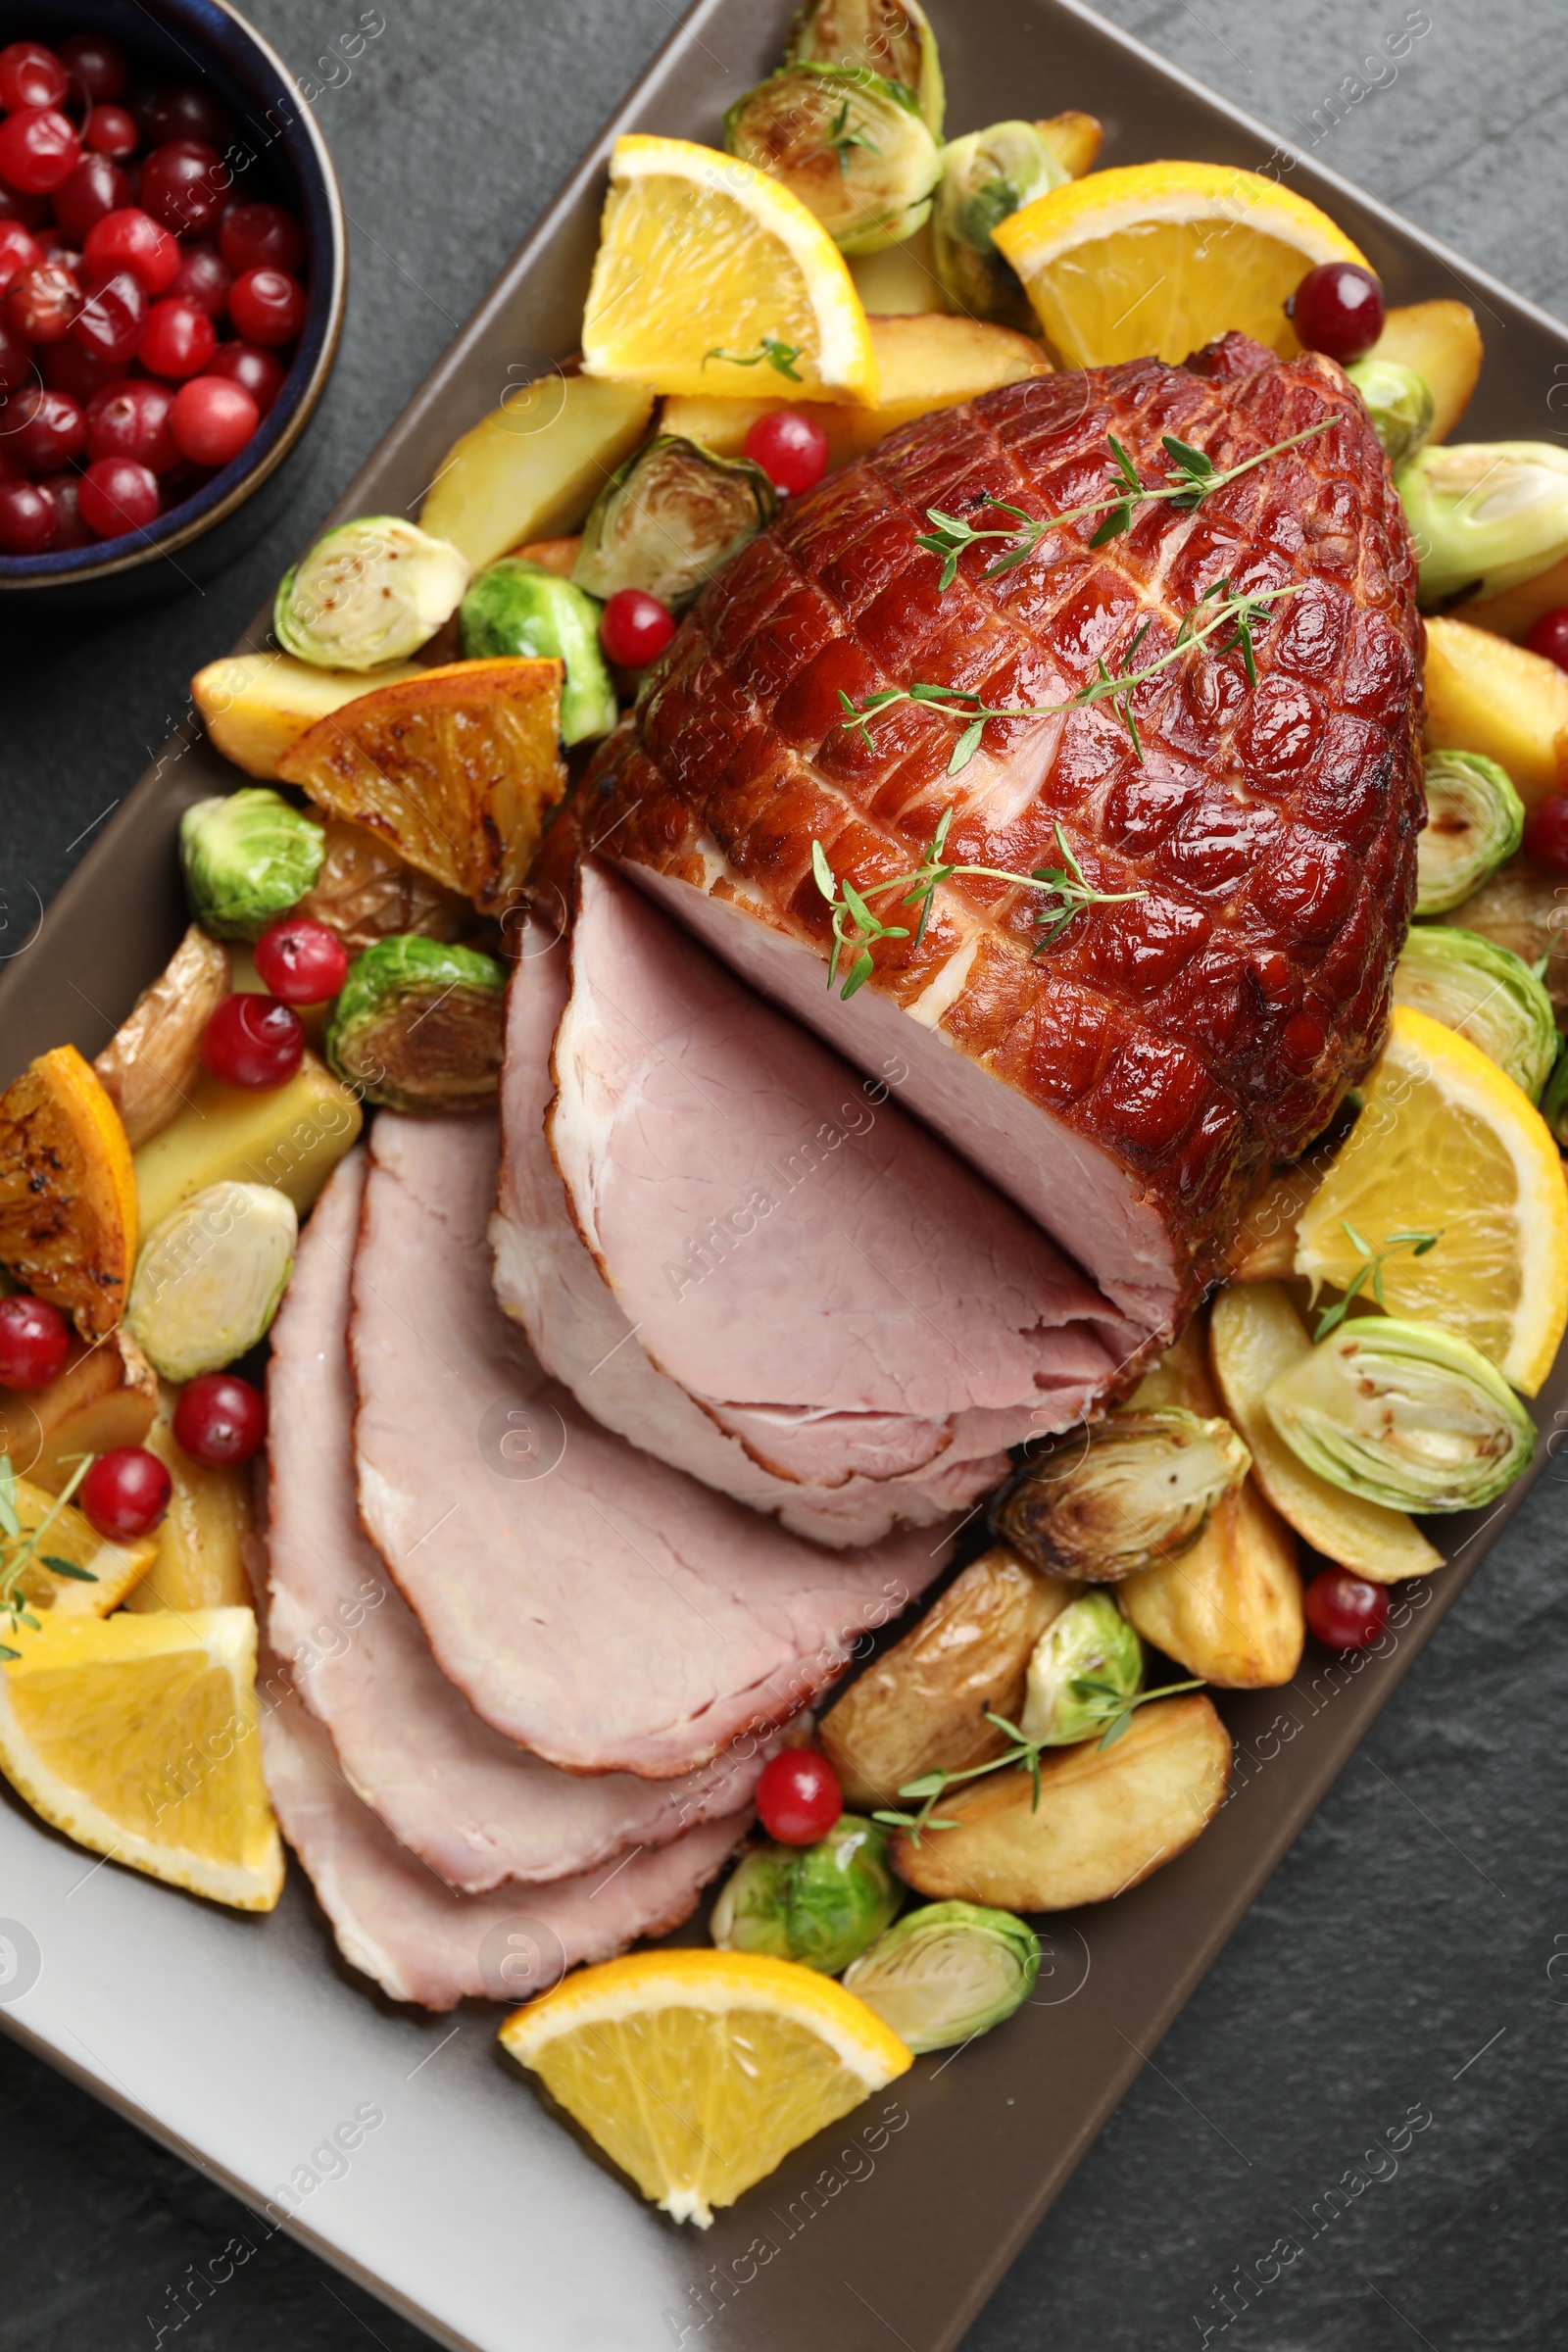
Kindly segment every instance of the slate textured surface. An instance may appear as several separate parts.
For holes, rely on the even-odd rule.
[[[1538,2352],[1568,2339],[1560,2189],[1568,2165],[1568,1857],[1561,1835],[1561,1724],[1568,1701],[1568,1494],[1548,1474],[1290,1857],[974,2329],[965,2352],[1031,2352],[1042,2343],[1131,2352],[1218,2343],[1239,2352]],[[18,944],[94,828],[184,709],[189,671],[226,645],[477,298],[572,160],[676,21],[662,0],[389,0],[387,29],[318,107],[351,213],[352,295],[343,354],[287,514],[245,561],[205,592],[49,643],[0,639],[1,952]],[[1551,310],[1568,318],[1568,62],[1559,13],[1528,0],[1433,0],[1430,10],[1350,0],[1102,1],[1104,14]],[[0,2038],[0,2181],[6,2204],[0,2352],[111,2352],[178,2338],[182,2352],[416,2350],[427,2339],[285,2240],[274,2239],[206,2302],[188,2282],[248,2220],[225,2195]],[[300,71],[359,16],[345,0],[252,0],[251,14]],[[1054,105],[1102,101],[1065,88]]]

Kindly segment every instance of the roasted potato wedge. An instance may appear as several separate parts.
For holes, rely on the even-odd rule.
[[[1038,120],[1034,125],[1051,148],[1060,166],[1074,178],[1082,177],[1092,169],[1098,157],[1103,137],[1102,125],[1097,117],[1078,111],[1070,110],[1048,119]]]
[[[846,257],[853,282],[874,330],[878,318],[945,313],[947,300],[934,267],[929,220],[906,239],[870,254]]]
[[[1233,1282],[1287,1280],[1294,1275],[1297,1220],[1322,1180],[1321,1170],[1303,1162],[1277,1168],[1248,1205],[1231,1243],[1226,1263],[1226,1280]]]
[[[1038,1639],[1082,1587],[1036,1572],[1005,1546],[998,1545],[963,1570],[914,1628],[867,1667],[821,1722],[821,1745],[836,1769],[850,1808],[864,1811],[897,1804],[899,1787],[930,1768],[961,1769],[1002,1752],[1005,1738],[984,1719],[988,1707],[1015,1722],[1023,1697],[1027,1664]]]
[[[1136,1409],[1152,1411],[1176,1406],[1209,1419],[1223,1412],[1209,1364],[1206,1308],[1199,1308],[1179,1339],[1146,1372],[1129,1402]]]
[[[1197,1693],[1141,1706],[1123,1737],[1108,1748],[1089,1740],[1043,1757],[1038,1807],[1028,1773],[1009,1769],[956,1789],[941,1799],[938,1816],[958,1825],[947,1830],[896,1834],[892,1847],[893,1867],[918,1892],[1026,1912],[1058,1910],[1111,1898],[1137,1884],[1195,1840],[1224,1799],[1232,1743],[1210,1700]]]
[[[278,652],[226,657],[206,666],[191,680],[191,694],[215,748],[250,775],[269,780],[277,777],[279,759],[308,728],[376,686],[420,675],[419,666],[410,662],[392,663],[370,673],[324,669]]]
[[[470,902],[407,864],[392,848],[365,828],[322,813],[326,849],[317,879],[296,909],[334,932],[352,958],[383,937],[414,934],[449,944],[470,938],[480,927]]]
[[[1482,362],[1482,338],[1472,310],[1457,300],[1441,299],[1389,310],[1381,337],[1367,357],[1392,361],[1413,369],[1425,379],[1434,396],[1435,414],[1431,439],[1443,442],[1452,431],[1473,394]]]
[[[133,1152],[162,1131],[188,1099],[200,1072],[200,1042],[209,1017],[230,986],[228,951],[193,923],[164,972],[137,1000],[130,1014],[93,1063],[96,1075],[118,1110]]]
[[[1468,750],[1490,755],[1505,769],[1527,806],[1568,787],[1568,675],[1543,657],[1465,620],[1436,614],[1427,618],[1427,748]]]
[[[645,386],[551,372],[531,384],[510,386],[499,407],[460,439],[448,453],[424,500],[418,519],[422,530],[457,545],[476,571],[522,542],[577,530],[606,479],[644,437],[652,416],[653,395]]]
[[[103,1343],[74,1345],[65,1370],[44,1388],[30,1392],[0,1391],[0,1450],[11,1458],[16,1474],[56,1494],[65,1484],[78,1455],[143,1445],[157,1410],[157,1378],[150,1363],[122,1324]]]
[[[1254,1688],[1289,1683],[1300,1661],[1305,1630],[1297,1540],[1250,1476],[1242,1488],[1219,1502],[1198,1543],[1179,1555],[1126,1579],[1115,1589],[1119,1606],[1137,1633],[1194,1675],[1222,1688]]]
[[[285,1192],[303,1217],[332,1171],[357,1139],[365,1119],[359,1101],[308,1051],[295,1077],[282,1087],[257,1092],[226,1086],[204,1072],[181,1113],[134,1157],[134,1177],[144,1234],[191,1195],[222,1180],[273,1184]]]
[[[255,1605],[241,1548],[254,1523],[250,1470],[239,1467],[215,1468],[195,1462],[173,1440],[172,1423],[178,1390],[161,1381],[158,1415],[144,1443],[169,1470],[173,1487],[152,1566],[130,1592],[126,1605],[137,1611],[205,1609],[234,1605]]]
[[[1543,614],[1568,604],[1568,555],[1541,573],[1491,598],[1468,601],[1463,607],[1463,617],[1469,624],[1521,643]]]

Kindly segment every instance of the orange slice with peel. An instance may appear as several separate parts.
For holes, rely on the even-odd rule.
[[[132,1272],[137,1241],[137,1193],[131,1152],[121,1118],[93,1070],[74,1046],[63,1046],[37,1057],[0,1098],[0,1261],[20,1286],[70,1313],[83,1338],[101,1340],[120,1322]]]

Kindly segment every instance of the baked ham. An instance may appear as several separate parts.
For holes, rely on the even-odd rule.
[[[1265,1160],[1299,1151],[1380,1049],[1394,964],[1411,913],[1421,796],[1422,636],[1409,533],[1366,412],[1336,364],[1312,353],[1284,361],[1234,334],[1178,368],[1152,361],[1022,381],[913,422],[800,499],[710,583],[549,839],[536,881],[558,908],[584,850],[610,854],[736,970],[873,1074],[893,1053],[911,1064],[903,1098],[1070,1250],[1137,1332],[1168,1336],[1217,1269],[1224,1238]],[[830,912],[811,876],[811,844],[861,889],[918,867],[949,809],[946,858],[1020,874],[1060,863],[1056,825],[1092,887],[1137,898],[1087,907],[1043,948],[1039,890],[971,877],[939,886],[923,939],[879,943],[871,981],[847,1004],[825,987]],[[1141,751],[1111,701],[1043,718],[992,719],[969,765],[948,774],[963,715],[904,702],[861,727],[844,705],[919,682],[964,690],[1002,707],[1052,705],[1170,650],[1184,615],[1224,581],[1232,592],[1291,589],[1254,628],[1256,683],[1222,632],[1131,692]],[[1094,548],[1100,513],[1042,535],[1024,560],[986,579],[998,541],[971,546],[943,593],[940,557],[916,544],[934,506],[991,531],[1011,521],[988,498],[1041,519],[1120,489],[1112,434],[1151,487],[1171,476],[1165,435],[1198,447],[1222,470],[1317,425],[1323,429],[1185,510],[1163,499],[1139,505],[1127,532]],[[883,920],[913,922],[885,897]]]
[[[547,1366],[596,1417],[639,1446],[805,1534],[839,1545],[877,1540],[898,1523],[932,1524],[972,1503],[1007,1475],[1007,1448],[1080,1421],[1114,1379],[1117,1363],[1096,1322],[1105,1302],[1014,1207],[896,1106],[894,1079],[865,1083],[807,1032],[759,999],[609,869],[591,860],[581,872],[569,947],[531,925],[511,987],[503,1101],[504,1160],[494,1240],[497,1293]]]

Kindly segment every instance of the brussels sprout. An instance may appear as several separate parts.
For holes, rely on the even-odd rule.
[[[1429,440],[1435,418],[1435,401],[1430,386],[1415,369],[1396,362],[1372,357],[1350,365],[1346,371],[1363,399],[1375,431],[1391,466],[1398,466],[1413,459]]]
[[[602,600],[628,586],[643,589],[676,612],[694,599],[704,583],[768,522],[777,511],[777,497],[764,471],[747,459],[722,460],[696,443],[678,436],[661,436],[646,444],[611,477],[589,513],[572,575],[577,587]]]
[[[328,1015],[323,1047],[330,1069],[368,1101],[404,1111],[452,1111],[494,1100],[502,1056],[506,970],[493,956],[464,946],[405,933],[377,941],[355,959]]]
[[[885,1834],[871,1821],[846,1813],[823,1838],[803,1849],[769,1844],[748,1853],[724,1886],[711,1914],[711,1937],[717,1947],[791,1959],[828,1975],[836,1975],[890,1926],[905,1892],[889,1867]]]
[[[941,139],[945,108],[945,94],[937,43],[918,0],[808,0],[793,27],[786,52],[786,63],[863,68],[912,93],[933,139]]]
[[[1479,935],[1446,923],[1413,926],[1394,971],[1394,1003],[1424,1012],[1464,1036],[1501,1067],[1535,1102],[1552,1065],[1558,1045],[1552,1004],[1543,983],[1517,955]]]
[[[1424,773],[1428,823],[1418,838],[1417,917],[1435,915],[1455,908],[1495,868],[1515,854],[1522,839],[1525,808],[1507,774],[1496,761],[1479,753],[1438,750],[1428,755]]]
[[[1178,1553],[1197,1540],[1218,1500],[1241,1484],[1250,1468],[1249,1452],[1228,1423],[1172,1406],[1152,1411],[1116,1411],[1090,1428],[1072,1431],[1028,1464],[993,1513],[996,1530],[1035,1566],[1051,1573],[1099,1582],[1113,1581]]]
[[[1071,1603],[1039,1640],[1029,1665],[1025,1703],[1019,1727],[1027,1740],[1053,1746],[1077,1743],[1106,1731],[1108,1698],[1126,1699],[1135,1696],[1142,1687],[1145,1661],[1142,1641],[1108,1594],[1092,1591]],[[1090,1682],[1104,1687],[1098,1690],[1083,1687]]]
[[[1069,175],[1036,124],[1019,120],[1002,122],[950,143],[942,153],[943,172],[933,210],[933,257],[937,274],[950,301],[961,312],[1038,335],[1040,325],[1015,270],[995,246],[993,233],[998,223],[1023,205],[1066,181]]]
[[[867,254],[900,242],[920,227],[930,215],[932,193],[941,174],[941,154],[910,90],[864,68],[803,63],[785,66],[735,103],[724,117],[728,151],[779,180],[808,206],[846,255]]]
[[[324,856],[324,829],[269,787],[253,786],[199,801],[184,809],[179,828],[180,858],[189,904],[197,922],[219,938],[256,940],[271,921],[294,906],[314,885]]]
[[[350,521],[325,534],[282,579],[274,604],[273,626],[280,645],[297,659],[328,668],[367,671],[383,663],[405,660],[426,643],[457,610],[468,581],[468,562],[450,541],[434,538],[402,517],[383,515]]]
[[[198,1191],[153,1228],[140,1249],[126,1308],[127,1329],[163,1377],[179,1383],[227,1364],[256,1345],[269,1329],[293,1266],[299,1223],[293,1202],[276,1187],[225,1180]]]
[[[466,658],[505,657],[558,658],[566,668],[561,699],[561,736],[566,747],[612,731],[618,715],[615,692],[599,642],[599,607],[577,585],[529,561],[508,557],[477,574],[459,609],[462,648]]]
[[[1531,441],[1428,446],[1398,471],[1396,483],[1415,541],[1419,564],[1419,595],[1423,607],[1443,609],[1470,596],[1491,597],[1538,576],[1568,553],[1568,450]]]
[[[1402,1511],[1449,1512],[1483,1505],[1500,1494],[1531,1461],[1536,1435],[1528,1413],[1502,1377],[1468,1342],[1426,1323],[1368,1315],[1348,1320],[1271,1383],[1264,1393],[1264,1406],[1281,1437],[1309,1469],[1351,1494]]]
[[[843,1982],[916,2053],[964,2042],[1005,2021],[1032,1992],[1039,1974],[1040,1954],[1036,1934],[1012,1913],[956,1899],[927,1904],[901,1919],[849,1968]]]

